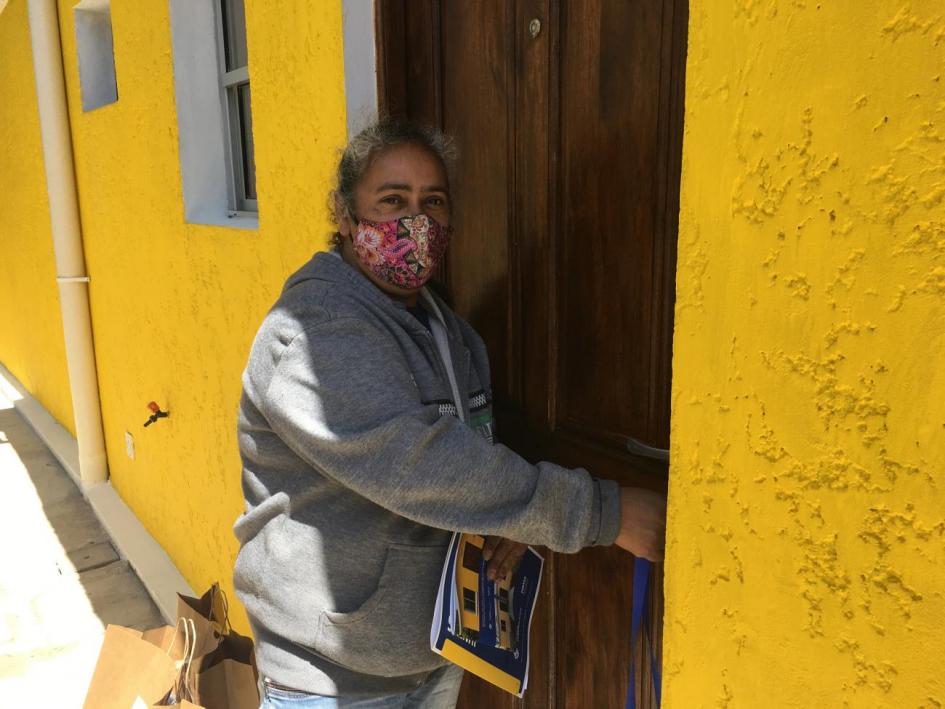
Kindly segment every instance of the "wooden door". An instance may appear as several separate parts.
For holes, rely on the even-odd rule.
[[[668,448],[671,350],[687,5],[684,0],[378,0],[380,88],[385,110],[440,126],[458,139],[462,158],[453,182],[455,236],[445,271],[456,309],[484,336],[491,355],[499,440],[533,460],[550,460],[629,484],[666,490],[666,466],[627,453],[628,439]],[[623,707],[628,679],[633,558],[621,550],[595,548],[576,555],[547,554],[547,574],[534,625],[530,686],[523,703],[471,677],[464,684],[461,707]],[[661,573],[656,573],[648,619],[649,639],[637,657],[661,647]],[[641,706],[653,706],[649,664],[640,662],[637,671]]]

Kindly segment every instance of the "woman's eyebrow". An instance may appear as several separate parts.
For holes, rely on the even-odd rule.
[[[381,184],[376,190],[376,193],[391,190],[395,190],[410,191],[411,187],[410,185],[403,183],[396,183],[389,182]],[[444,186],[436,185],[421,187],[421,193],[438,192],[446,194],[448,193],[448,189]]]
[[[389,183],[384,183],[377,188],[376,192],[380,192],[388,190],[409,190],[410,186],[406,184],[400,183]]]

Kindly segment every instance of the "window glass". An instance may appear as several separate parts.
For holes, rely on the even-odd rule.
[[[226,72],[248,65],[248,54],[246,44],[246,30],[244,0],[221,0],[224,36],[225,62]]]
[[[245,198],[249,200],[256,200],[255,166],[252,127],[252,117],[250,107],[250,84],[244,84],[237,87],[241,148],[241,154],[243,165],[243,183]]]
[[[463,587],[463,600],[464,610],[470,612],[476,612],[476,593],[470,589]]]
[[[464,568],[477,573],[480,572],[482,559],[482,550],[476,546],[467,542],[464,550],[462,563]]]

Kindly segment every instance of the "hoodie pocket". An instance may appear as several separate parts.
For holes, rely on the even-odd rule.
[[[384,565],[376,589],[357,609],[347,613],[324,611],[319,616],[314,650],[328,659],[354,671],[379,676],[399,676],[429,671],[444,664],[430,649],[430,634],[434,605],[447,548],[392,545],[388,548]]]

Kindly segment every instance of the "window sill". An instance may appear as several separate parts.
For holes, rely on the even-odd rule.
[[[244,230],[258,230],[259,226],[259,219],[257,213],[245,212],[230,212],[231,216],[215,214],[213,215],[196,215],[187,217],[186,222],[192,224],[225,227]]]

